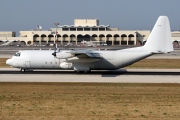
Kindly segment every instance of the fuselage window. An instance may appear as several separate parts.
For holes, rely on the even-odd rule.
[[[17,52],[15,55],[16,57],[20,57],[21,53]]]

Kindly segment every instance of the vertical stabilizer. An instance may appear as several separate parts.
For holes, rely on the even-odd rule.
[[[170,27],[169,20],[167,16],[160,16],[157,21],[147,41],[145,45],[144,44],[144,49],[149,51],[153,53],[165,53],[173,51],[173,47],[171,37],[171,32]]]

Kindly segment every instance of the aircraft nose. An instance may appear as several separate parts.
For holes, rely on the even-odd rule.
[[[6,62],[6,64],[12,66],[13,64],[13,63],[12,59],[8,59]]]

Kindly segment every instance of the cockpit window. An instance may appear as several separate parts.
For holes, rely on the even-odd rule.
[[[20,57],[21,53],[19,52],[18,51],[15,55],[16,57]]]

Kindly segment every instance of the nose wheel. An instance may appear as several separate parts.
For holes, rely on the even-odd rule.
[[[33,71],[33,69],[26,69],[22,68],[19,70],[23,73],[27,71]]]

